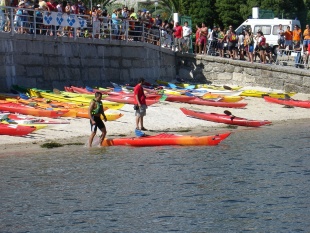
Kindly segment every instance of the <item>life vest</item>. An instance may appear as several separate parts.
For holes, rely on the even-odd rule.
[[[104,112],[103,109],[103,105],[101,101],[98,101],[94,99],[91,101],[94,101],[96,104],[96,108],[91,111],[92,115],[101,114]]]

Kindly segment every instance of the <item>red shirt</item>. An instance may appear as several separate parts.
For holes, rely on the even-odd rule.
[[[134,89],[134,103],[137,104],[138,104],[137,99],[136,101],[136,96],[138,96],[138,99],[141,105],[146,105],[146,97],[144,93],[142,85],[140,83],[136,85]]]
[[[174,37],[177,38],[182,38],[182,34],[183,30],[182,26],[178,25],[180,26],[176,26],[175,28]]]
[[[55,7],[53,3],[52,5],[52,3],[48,1],[47,3],[46,1],[46,4],[50,11],[56,11],[56,5]]]

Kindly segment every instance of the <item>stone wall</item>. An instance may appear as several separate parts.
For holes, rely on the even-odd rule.
[[[287,91],[287,92],[292,91],[303,93],[310,93],[310,71],[306,69],[299,69],[292,67],[285,67],[276,65],[262,64],[256,63],[252,64],[248,62],[228,59],[212,56],[195,56],[187,54],[177,54],[177,75],[186,80],[191,80],[196,83],[205,82],[203,83],[224,84],[231,84],[243,86],[258,86]]]
[[[149,81],[153,82],[157,79],[170,79],[175,76],[176,69],[175,62],[175,55],[173,52],[154,45],[138,42],[115,41],[80,38],[74,40],[71,38],[57,38],[42,36],[35,38],[29,35],[14,35],[13,37],[8,34],[0,33],[0,58],[2,61],[0,65],[0,92],[8,91],[13,83],[14,84],[45,89],[57,88],[62,90],[66,86],[70,85],[81,86],[102,86],[109,85],[109,82],[124,83],[136,83],[139,78],[143,76]]]

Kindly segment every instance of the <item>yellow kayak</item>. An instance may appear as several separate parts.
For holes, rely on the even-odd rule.
[[[295,92],[282,93],[272,92],[267,92],[255,90],[245,90],[239,95],[242,96],[253,97],[257,97],[261,98],[265,96],[269,96],[275,98],[284,98],[288,96],[291,97],[297,93]]]
[[[209,93],[207,93],[202,96],[203,99],[221,99],[218,101],[225,102],[237,102],[243,99],[244,99],[244,97],[238,96],[228,96],[215,94]]]
[[[40,95],[44,98],[57,101],[69,103],[75,103],[85,105],[89,106],[90,100],[89,98],[79,97],[70,97],[64,96],[60,94],[51,93],[45,92],[40,92]],[[107,101],[101,101],[103,102],[103,106],[108,108],[116,110],[122,108],[124,105],[124,103],[119,103]]]
[[[196,84],[195,86],[196,90],[198,88],[204,88],[218,90],[235,90],[233,91],[239,90],[243,87],[241,86],[236,86],[222,85],[200,84]]]

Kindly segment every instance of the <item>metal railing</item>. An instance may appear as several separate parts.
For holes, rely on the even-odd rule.
[[[0,14],[0,32],[11,34],[13,36],[16,34],[25,34],[33,36],[35,38],[39,35],[51,36],[55,38],[60,37],[67,37],[75,39],[80,38],[105,39],[115,40],[134,41],[149,43],[171,49],[176,49],[173,45],[173,34],[164,33],[162,28],[155,26],[151,27],[147,21],[122,19],[113,19],[109,17],[103,17],[95,18],[88,15],[81,15],[69,14],[58,12],[51,12],[25,8],[1,7]],[[172,39],[167,40],[167,36]],[[73,23],[67,23],[71,20]]]

